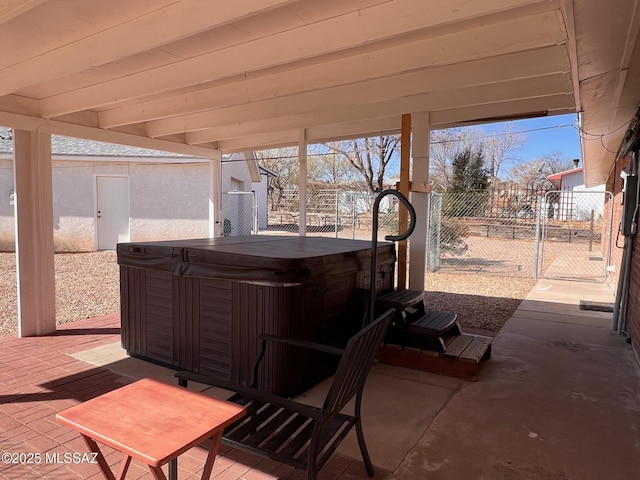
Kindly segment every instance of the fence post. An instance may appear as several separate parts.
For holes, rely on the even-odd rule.
[[[542,202],[537,201],[536,204],[536,216],[535,231],[534,254],[533,278],[538,280],[539,274],[539,259],[540,237],[540,222]]]
[[[338,201],[339,195],[339,193],[336,189],[335,194],[335,226],[334,224],[335,232],[335,238],[338,238],[338,231],[339,211],[339,199]]]
[[[356,194],[354,191],[352,194],[353,203],[352,201],[352,239],[355,239],[355,234],[356,214]]]
[[[589,245],[589,252],[592,252],[593,241],[594,233],[594,211],[592,208],[590,218],[590,224]]]

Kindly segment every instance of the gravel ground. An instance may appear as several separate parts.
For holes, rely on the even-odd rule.
[[[55,254],[56,298],[56,316],[58,324],[119,312],[119,271],[114,251],[86,253]],[[17,333],[16,273],[14,253],[0,253],[0,289],[2,293],[0,300],[0,335]]]
[[[530,278],[501,277],[477,274],[429,273],[427,277],[427,309],[456,311],[462,328],[498,332],[536,282]],[[55,254],[57,322],[63,323],[119,312],[119,277],[115,251],[102,252],[63,254]],[[0,253],[0,331],[0,335],[14,334],[17,330],[16,280],[15,257],[14,253]]]

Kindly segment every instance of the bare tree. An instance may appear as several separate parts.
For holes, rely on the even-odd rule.
[[[269,177],[268,182],[267,191],[272,208],[277,208],[282,198],[284,191],[297,188],[299,181],[299,166],[298,149],[295,147],[286,147],[284,148],[258,151],[254,152],[259,164],[276,173],[276,177]]]
[[[489,173],[492,178],[500,178],[500,171],[502,166],[505,161],[517,161],[518,159],[515,155],[522,147],[525,142],[525,138],[523,134],[515,131],[513,125],[509,125],[505,127],[498,127],[482,140],[482,146]]]
[[[511,180],[522,185],[527,185],[535,187],[540,187],[551,188],[553,187],[547,176],[574,168],[573,161],[560,152],[555,151],[539,158],[516,164],[510,170],[509,174]]]
[[[401,139],[397,136],[381,136],[379,137],[370,137],[337,142],[333,142],[325,144],[327,148],[336,153],[351,164],[364,178],[365,184],[369,191],[373,193],[383,190],[386,169],[393,157]]]
[[[574,168],[573,160],[569,158],[559,151],[555,151],[544,155],[540,160],[540,162],[545,163],[542,167],[545,173],[552,174],[568,170]]]
[[[328,151],[324,145],[314,145],[316,152],[310,152],[308,159],[308,178],[310,182],[322,185],[331,185],[333,187],[337,185],[348,187],[361,183],[361,175],[344,156],[334,152]]]

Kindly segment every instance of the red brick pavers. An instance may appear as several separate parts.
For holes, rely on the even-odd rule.
[[[103,478],[97,466],[86,462],[82,455],[88,451],[79,434],[56,423],[55,416],[58,411],[129,383],[132,379],[75,359],[71,354],[120,341],[120,322],[117,314],[60,325],[56,333],[40,337],[18,338],[14,336],[0,337],[0,456],[0,479],[22,480],[41,479],[70,480]],[[306,473],[279,463],[222,446],[211,478],[219,480],[265,480],[280,479],[301,480],[306,478]],[[335,454],[319,473],[320,480],[355,480],[367,478],[363,463]],[[199,479],[207,453],[201,448],[195,448],[179,457],[179,480]],[[133,461],[126,479],[150,479],[151,475],[142,464]],[[103,451],[108,461],[116,471],[122,455],[104,446]],[[377,468],[375,479],[383,479],[389,474]]]

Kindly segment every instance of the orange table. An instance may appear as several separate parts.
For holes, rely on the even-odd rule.
[[[209,451],[202,476],[203,480],[209,479],[224,429],[245,414],[244,408],[231,403],[214,399],[181,387],[166,384],[150,379],[143,379],[80,404],[58,413],[57,421],[80,432],[89,449],[97,455],[97,461],[107,480],[124,479],[132,458],[138,459],[148,465],[154,479],[167,480],[160,466],[172,461],[169,477],[177,476],[177,466],[175,461],[179,455],[208,439],[212,439],[212,445]],[[114,477],[96,442],[96,440],[123,453],[123,458],[118,475]]]

